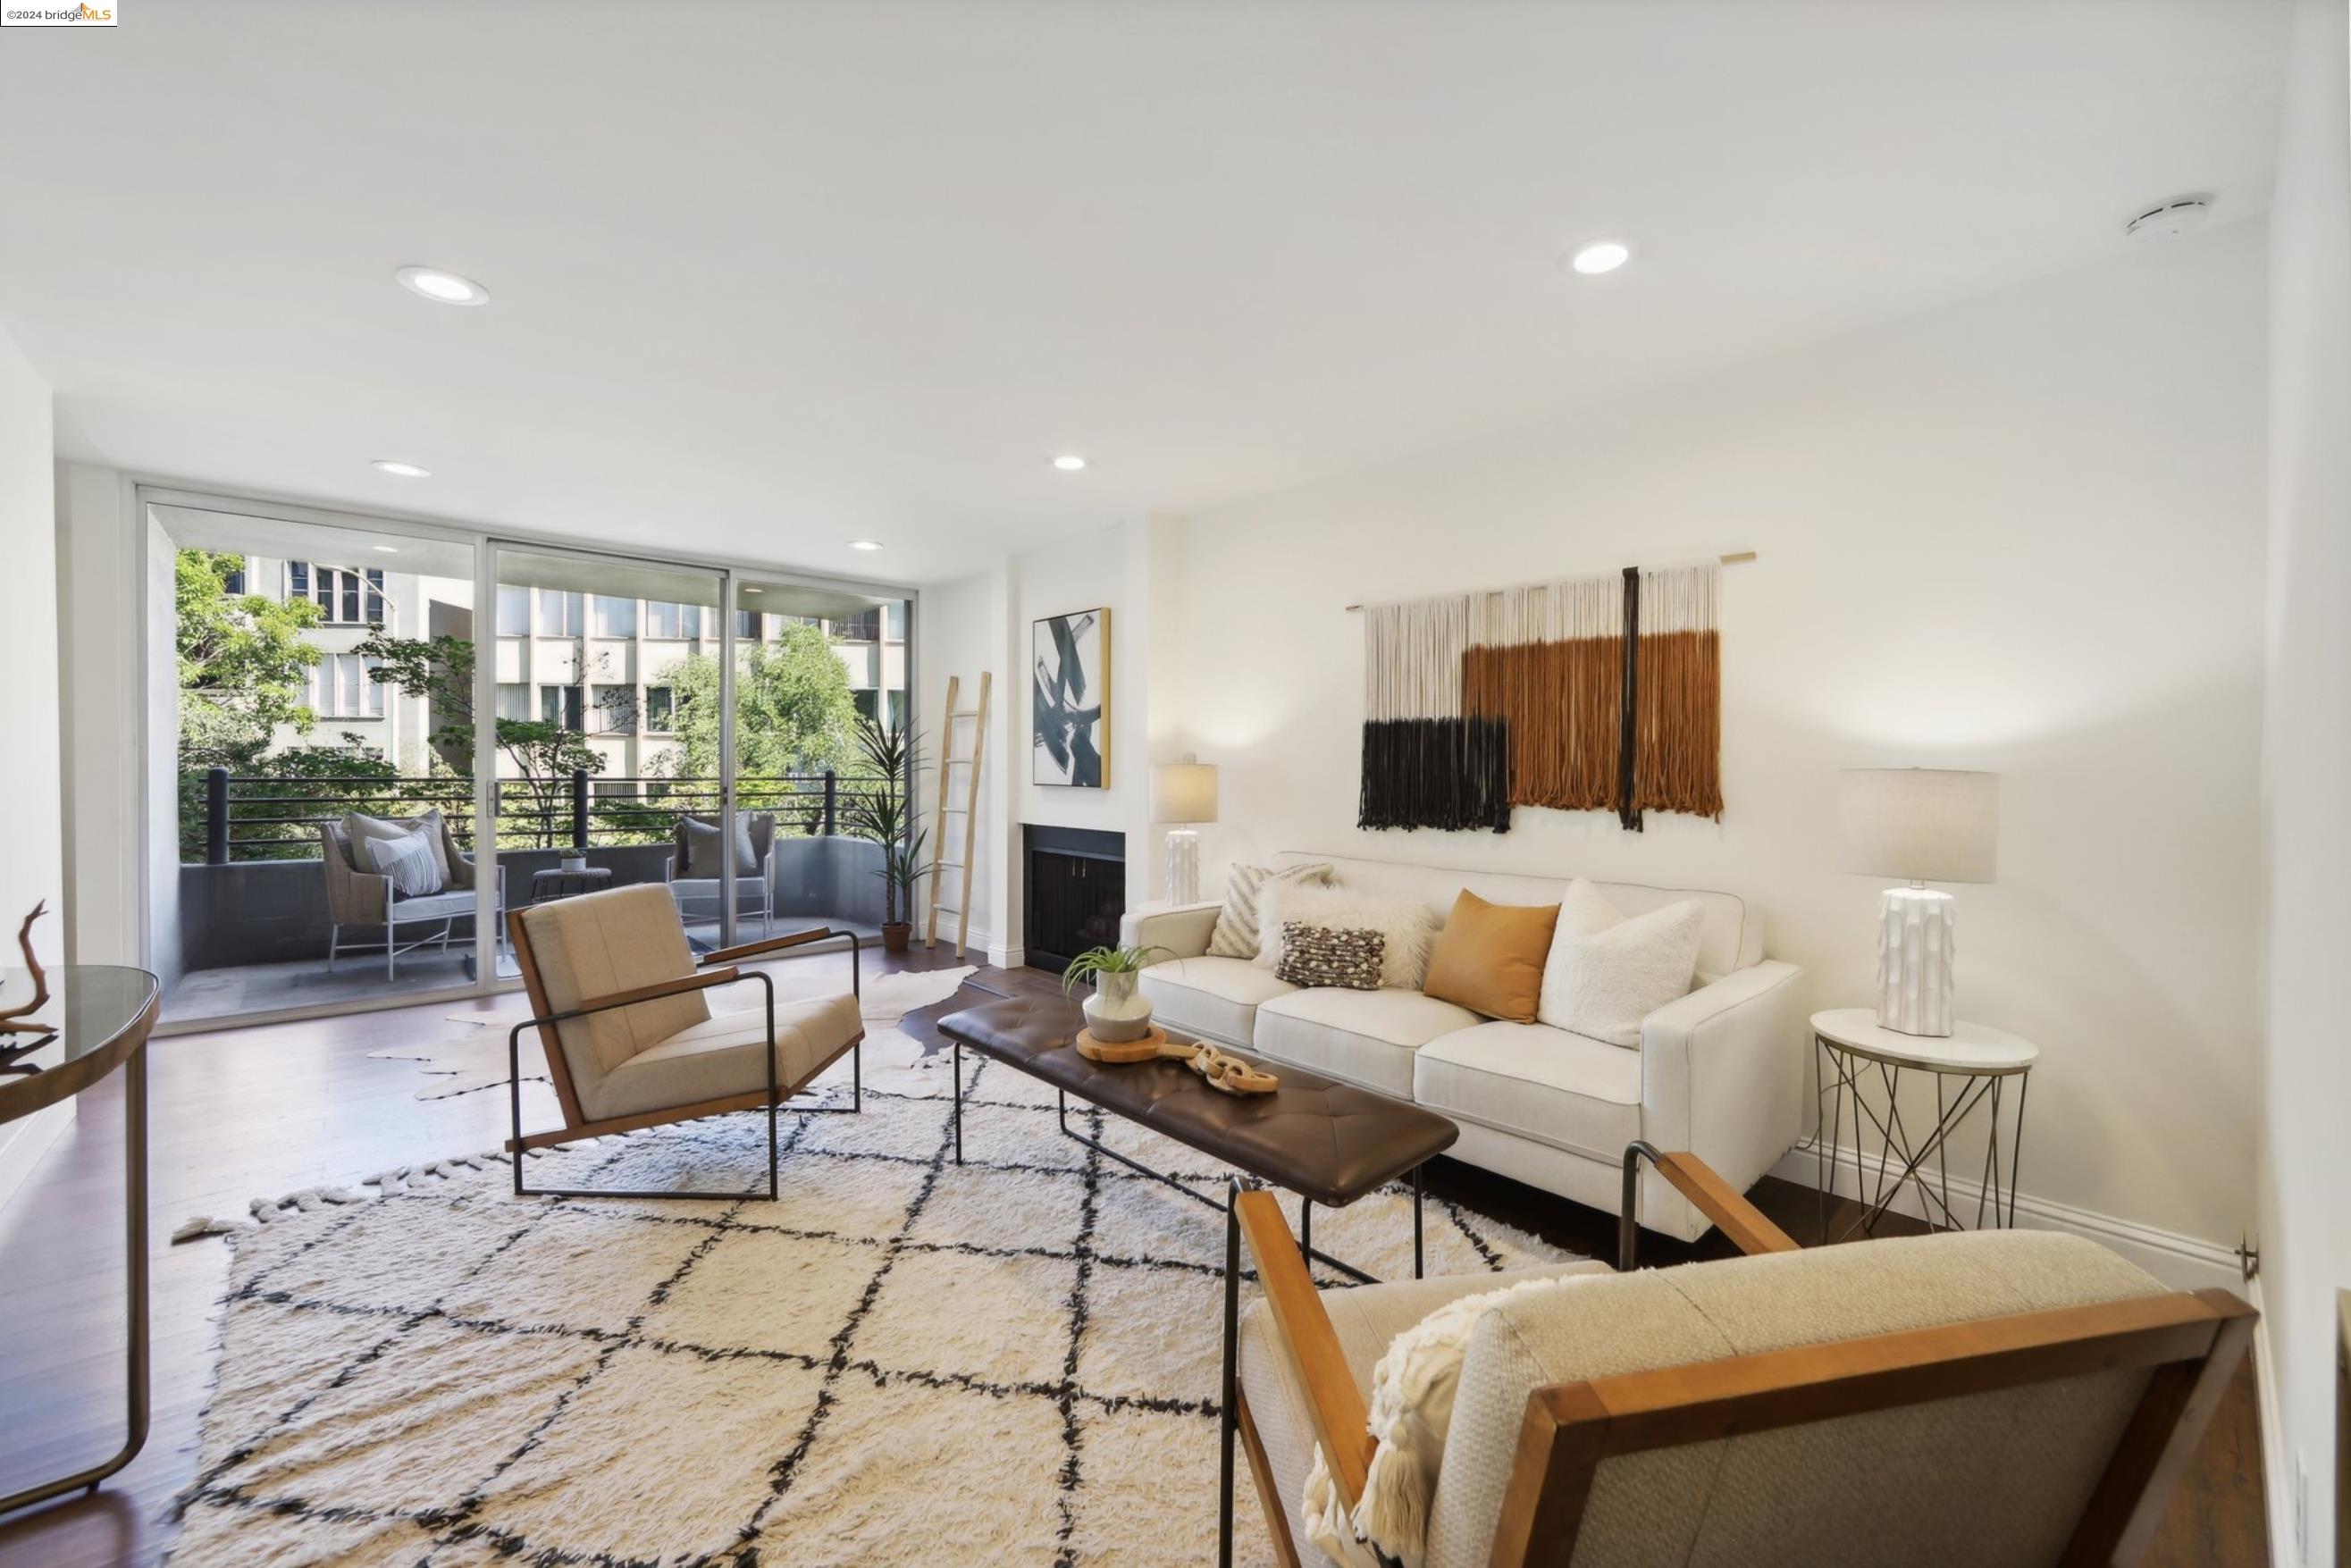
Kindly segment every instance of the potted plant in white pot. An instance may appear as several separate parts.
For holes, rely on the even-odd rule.
[[[1075,956],[1064,971],[1064,995],[1070,996],[1080,982],[1092,981],[1094,991],[1081,1007],[1093,1038],[1105,1045],[1142,1040],[1150,1032],[1153,1009],[1148,998],[1139,995],[1137,975],[1157,956],[1171,951],[1160,946],[1098,946]]]
[[[884,916],[881,928],[885,951],[901,954],[908,948],[916,887],[924,872],[921,852],[927,831],[912,825],[908,796],[918,764],[913,737],[905,731],[885,727],[873,716],[859,715],[854,737],[872,786],[852,794],[845,814],[851,835],[874,842],[881,850],[883,862],[878,873],[884,885]]]

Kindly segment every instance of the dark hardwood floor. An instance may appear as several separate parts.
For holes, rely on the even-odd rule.
[[[462,1033],[455,1014],[523,1016],[520,996],[171,1038],[151,1043],[151,1212],[153,1320],[153,1427],[144,1451],[93,1497],[74,1497],[0,1521],[0,1568],[155,1563],[170,1545],[172,1497],[193,1477],[198,1419],[212,1376],[214,1308],[226,1277],[226,1249],[214,1239],[172,1247],[171,1228],[193,1214],[243,1213],[249,1201],[321,1185],[349,1185],[386,1167],[492,1147],[505,1136],[506,1096],[489,1091],[422,1102],[415,1062],[368,1060],[369,1051]],[[9,1354],[0,1370],[0,1492],[78,1468],[114,1448],[121,1423],[121,1103],[119,1079],[84,1096],[78,1117],[0,1218],[0,1291]],[[2163,1566],[2266,1563],[2257,1417],[2248,1373],[2222,1407],[2148,1561]],[[1614,1258],[1614,1218],[1447,1160],[1431,1175],[1431,1190],[1583,1254]],[[938,1050],[937,1018],[974,999],[972,985],[1001,994],[1059,988],[1043,972],[980,968],[959,999],[908,1015],[902,1028]],[[1767,1178],[1749,1195],[1791,1234],[1811,1244],[1821,1236],[1812,1189]],[[1660,1265],[1725,1253],[1719,1236],[1689,1247],[1646,1235],[1642,1262]],[[789,960],[798,976],[817,968],[846,984],[846,956],[821,955]],[[881,967],[929,968],[955,964],[950,949],[918,949]],[[553,1121],[552,1096],[542,1083],[526,1085],[525,1117]]]

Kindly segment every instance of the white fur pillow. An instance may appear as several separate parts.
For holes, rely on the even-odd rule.
[[[1696,900],[1682,900],[1637,917],[1626,918],[1585,879],[1578,878],[1565,894],[1546,961],[1537,1011],[1537,1021],[1624,1047],[1638,1048],[1642,1022],[1650,1012],[1689,992],[1701,940],[1704,911]]]
[[[1260,945],[1255,962],[1261,967],[1275,969],[1280,961],[1283,926],[1292,922],[1326,928],[1375,931],[1384,938],[1380,988],[1421,990],[1438,929],[1436,915],[1425,904],[1414,900],[1353,892],[1343,885],[1270,881],[1263,887],[1260,898]]]

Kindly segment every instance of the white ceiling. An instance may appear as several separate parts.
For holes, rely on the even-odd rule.
[[[1144,510],[1183,511],[1476,435],[2116,252],[2132,212],[2181,192],[2216,191],[2224,218],[2265,205],[2285,34],[2275,0],[1646,0],[1620,4],[647,4],[135,0],[116,29],[0,33],[0,320],[55,384],[63,455],[224,486],[916,582]],[[493,291],[483,309],[430,305],[392,282],[404,262],[457,269]],[[1573,244],[1604,233],[1639,247],[1625,272],[1583,280],[1560,265]],[[425,482],[374,474],[377,456],[425,464]],[[1067,450],[1093,465],[1072,477],[1047,466]]]

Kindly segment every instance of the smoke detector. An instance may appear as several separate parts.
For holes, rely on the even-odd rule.
[[[2144,243],[2158,242],[2194,233],[2208,224],[2213,203],[2210,196],[2196,195],[2177,198],[2137,214],[2126,225],[2126,235],[2133,240]]]

